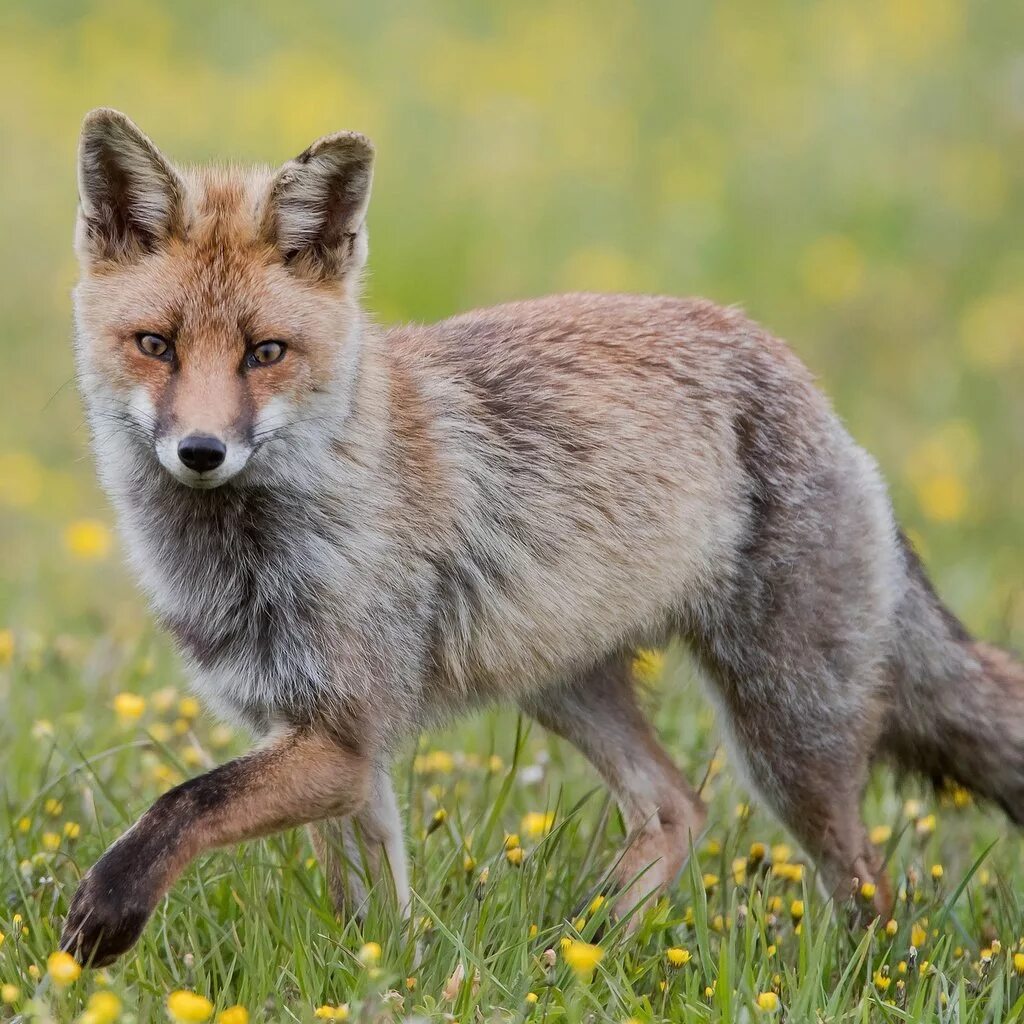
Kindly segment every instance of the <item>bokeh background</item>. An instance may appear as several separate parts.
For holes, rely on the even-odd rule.
[[[70,302],[77,132],[84,111],[99,104],[123,108],[176,160],[284,161],[322,133],[352,127],[372,135],[379,149],[366,300],[382,321],[432,319],[471,306],[572,288],[701,294],[742,306],[794,346],[820,378],[854,433],[884,466],[897,508],[949,600],[973,628],[1006,643],[1024,638],[1024,400],[1024,6],[1004,0],[879,0],[763,3],[759,0],[666,2],[366,3],[308,0],[279,3],[129,0],[5,2],[0,13],[0,360],[0,657],[10,659],[12,645],[30,657],[79,637],[148,635],[145,614],[122,567],[107,507],[97,490],[72,375]]]

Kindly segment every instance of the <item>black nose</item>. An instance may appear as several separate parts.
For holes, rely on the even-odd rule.
[[[224,462],[226,455],[226,445],[217,438],[211,436],[193,434],[180,441],[177,450],[179,458],[186,467],[200,473],[210,471],[218,467]]]

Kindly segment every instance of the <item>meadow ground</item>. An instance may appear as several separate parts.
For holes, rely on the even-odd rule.
[[[24,1010],[41,1020],[90,1022],[218,1019],[226,1024],[244,1021],[341,1020],[732,1021],[736,1019],[974,1021],[1011,1020],[1024,1012],[1024,915],[1019,841],[998,813],[974,806],[960,791],[934,796],[879,773],[868,794],[867,816],[900,890],[893,920],[852,926],[857,900],[832,912],[814,889],[811,869],[785,835],[734,784],[704,700],[679,656],[646,655],[642,664],[663,735],[711,804],[710,824],[687,871],[668,897],[649,907],[632,937],[609,918],[600,883],[623,833],[617,815],[578,755],[507,714],[488,714],[423,741],[399,766],[415,895],[411,921],[402,922],[385,895],[371,902],[363,923],[336,920],[304,834],[292,834],[209,856],[192,867],[158,910],[138,947],[113,969],[81,974],[52,957],[61,914],[80,874],[162,789],[243,747],[243,738],[206,719],[191,698],[167,681],[178,677],[171,661],[143,635],[129,638],[27,640],[4,652],[4,673],[13,676],[11,713],[24,727],[5,736],[10,769],[1,873],[0,1020]]]

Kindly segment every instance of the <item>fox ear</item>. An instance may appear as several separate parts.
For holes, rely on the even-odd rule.
[[[79,179],[80,213],[77,239],[80,257],[94,261],[127,260],[156,249],[178,226],[182,214],[184,185],[179,175],[151,141],[124,115],[112,109],[100,108],[89,113],[84,120],[80,141],[78,175]]]
[[[264,234],[279,250],[286,264],[297,273],[319,280],[348,278],[357,274],[365,262],[368,250],[365,218],[371,190],[374,156],[374,148],[369,139],[355,132],[343,132],[321,138],[300,155],[283,166],[272,183],[263,222]]]

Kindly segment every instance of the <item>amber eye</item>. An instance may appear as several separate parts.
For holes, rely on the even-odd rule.
[[[285,342],[270,340],[256,344],[248,353],[246,361],[248,366],[255,367],[268,366],[280,362],[284,357],[286,350]]]
[[[156,333],[141,333],[136,336],[137,346],[141,352],[148,356],[155,358],[167,360],[173,357],[173,348],[171,342]]]

